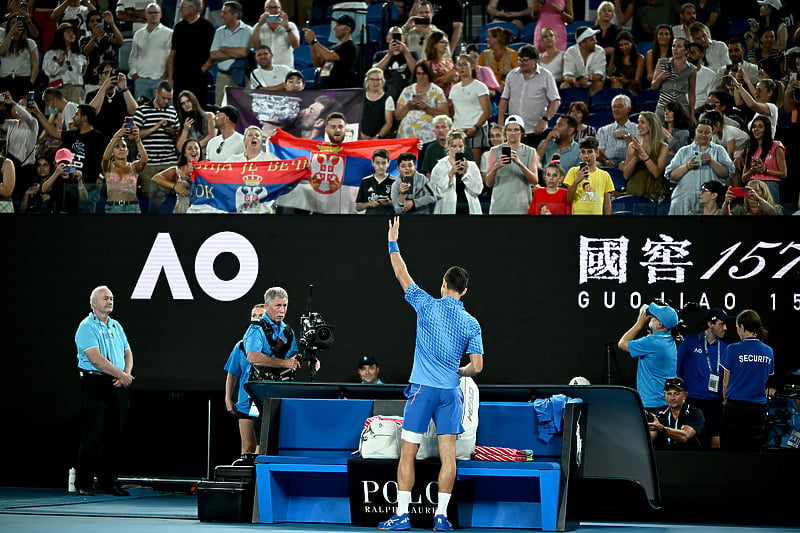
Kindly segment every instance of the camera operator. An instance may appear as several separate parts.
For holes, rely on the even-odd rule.
[[[642,307],[634,325],[624,333],[618,342],[618,347],[638,359],[637,374],[637,390],[647,411],[654,413],[664,409],[666,405],[662,387],[665,380],[676,375],[677,359],[676,343],[670,331],[679,324],[678,314],[671,306],[653,303]],[[641,338],[636,338],[640,331],[646,327],[650,330],[650,334]]]
[[[720,426],[722,414],[722,374],[721,359],[728,345],[722,340],[727,330],[727,324],[732,318],[719,308],[711,308],[705,313],[703,322],[706,327],[704,331],[686,337],[678,349],[677,375],[684,378],[690,404],[702,410],[707,420],[700,437],[704,447],[720,448]]]
[[[648,425],[655,449],[680,450],[696,450],[701,448],[701,443],[698,435],[702,432],[705,422],[703,412],[699,409],[686,403],[687,395],[687,389],[684,380],[679,377],[672,377],[664,381],[664,394],[668,407],[657,413],[649,413]]]
[[[249,364],[266,368],[277,380],[282,370],[296,371],[300,366],[300,362],[297,357],[298,351],[297,339],[291,327],[284,321],[288,307],[288,294],[282,287],[271,287],[264,293],[265,309],[262,319],[271,329],[271,333],[268,338],[264,328],[257,324],[251,324],[245,333],[243,341]]]

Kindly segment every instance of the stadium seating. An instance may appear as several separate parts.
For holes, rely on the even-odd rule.
[[[294,50],[294,68],[301,71],[311,66],[312,66],[311,57],[311,47],[305,44],[300,46]]]
[[[634,97],[631,92],[625,89],[619,88],[610,88],[608,89],[603,89],[597,92],[592,96],[590,106],[590,112],[593,113],[610,110],[613,99],[620,94],[625,94],[630,98],[633,106]]]
[[[520,32],[518,39],[521,42],[529,44],[533,43],[535,33],[537,25],[536,22],[531,22],[525,25],[524,25]]]
[[[558,113],[563,114],[567,113],[571,103],[575,101],[582,101],[588,104],[590,100],[588,90],[581,88],[561,88],[559,91],[561,101]]]
[[[621,169],[614,167],[606,166],[601,167],[601,169],[609,173],[611,177],[617,192],[623,192],[626,188],[626,180],[624,179],[623,172]]]
[[[619,196],[612,199],[612,215],[656,215],[656,204],[648,198],[641,196],[627,195]]]
[[[660,95],[660,91],[656,89],[646,89],[641,91],[637,97],[634,108],[637,112],[646,111],[655,111],[656,106]]]

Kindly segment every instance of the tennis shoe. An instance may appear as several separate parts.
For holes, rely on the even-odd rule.
[[[408,513],[400,515],[395,514],[387,520],[379,523],[378,528],[379,530],[398,531],[406,531],[411,529],[410,519]]]
[[[433,531],[440,532],[449,532],[453,531],[453,527],[445,515],[440,514],[434,516],[434,524]]]

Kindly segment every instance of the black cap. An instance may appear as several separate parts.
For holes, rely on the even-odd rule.
[[[224,114],[235,124],[239,121],[239,113],[237,109],[229,105],[224,106],[212,106],[212,109],[217,112],[220,112]]]
[[[359,359],[358,363],[357,368],[359,368],[363,366],[372,365],[378,366],[378,362],[377,361],[373,356],[365,355]]]
[[[678,391],[685,392],[687,389],[684,380],[680,377],[673,377],[665,380],[664,388],[665,392],[671,388],[677,389]]]
[[[727,314],[723,309],[714,307],[709,309],[706,313],[704,317],[704,323],[710,322],[715,322],[718,320],[722,320],[726,322],[730,321],[734,318]]]
[[[354,31],[356,27],[356,23],[353,17],[345,14],[333,20],[337,24],[345,25],[350,27],[351,31]]]

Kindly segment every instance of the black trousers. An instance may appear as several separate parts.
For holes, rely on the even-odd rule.
[[[82,431],[76,466],[76,488],[91,489],[94,485],[94,477],[97,476],[98,487],[107,488],[112,486],[118,476],[118,458],[121,454],[122,435],[129,404],[129,393],[127,389],[114,387],[112,377],[105,375],[84,374],[81,378],[81,407]]]
[[[766,404],[759,404],[751,402],[732,400],[728,399],[724,405],[720,435],[720,445],[722,450],[757,451],[766,443],[766,416],[767,408]]]

